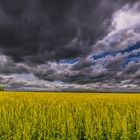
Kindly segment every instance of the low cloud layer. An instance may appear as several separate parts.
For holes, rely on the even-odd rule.
[[[139,91],[140,77],[140,2],[137,0],[119,0],[115,1],[111,0],[102,0],[98,1],[84,0],[74,0],[70,1],[64,0],[24,0],[20,2],[17,0],[10,2],[7,0],[0,0],[0,78],[0,83],[4,85],[7,89],[30,90],[105,90],[122,91],[120,90],[129,91]]]

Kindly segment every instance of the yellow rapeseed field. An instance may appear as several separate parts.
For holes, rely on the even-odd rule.
[[[78,93],[43,93],[35,92],[37,93],[29,92],[0,92],[0,140],[140,140],[140,94],[104,94]]]

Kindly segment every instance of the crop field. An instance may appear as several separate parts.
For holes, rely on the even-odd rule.
[[[54,93],[24,92],[0,92],[0,140],[140,140],[140,94],[122,94],[108,93],[103,94],[93,93]]]

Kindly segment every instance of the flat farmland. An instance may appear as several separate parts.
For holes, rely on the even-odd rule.
[[[103,93],[81,93],[41,92],[0,92],[0,140],[140,140],[140,94]]]

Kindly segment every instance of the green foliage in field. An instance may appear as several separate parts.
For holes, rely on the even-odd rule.
[[[8,93],[4,92],[0,94],[0,140],[140,140],[140,94],[130,94],[132,95],[124,94],[86,94],[68,94],[40,93]]]

